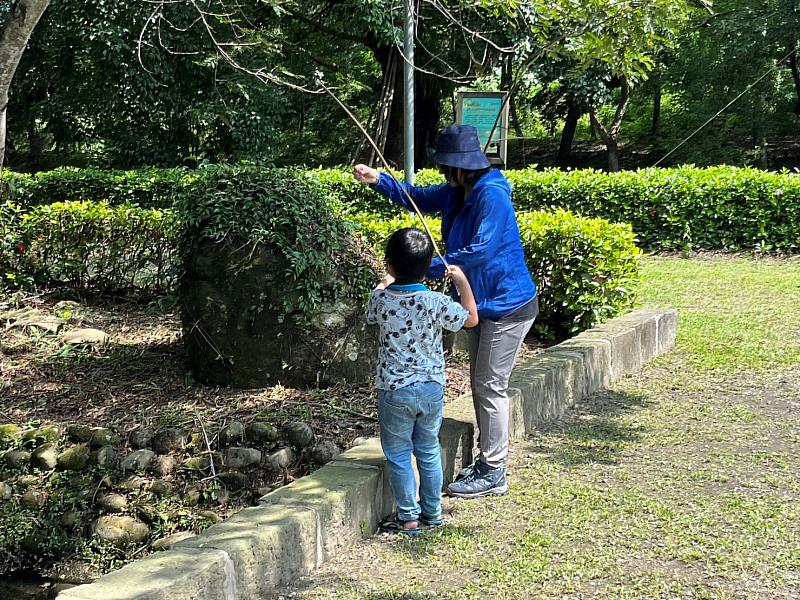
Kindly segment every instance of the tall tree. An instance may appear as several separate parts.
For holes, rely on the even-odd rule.
[[[6,137],[6,115],[9,97],[9,90],[20,60],[32,33],[49,3],[49,0],[11,0],[11,2],[5,1],[0,7],[0,13],[5,12],[0,29],[0,173],[4,162]]]

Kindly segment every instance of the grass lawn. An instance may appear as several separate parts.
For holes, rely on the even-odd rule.
[[[640,376],[628,378],[571,410],[565,419],[516,444],[511,460],[511,492],[502,498],[454,502],[450,524],[416,539],[371,538],[326,565],[298,590],[284,593],[284,597],[389,599],[470,598],[800,598],[800,261],[775,259],[650,257],[644,263],[643,303],[648,306],[671,306],[680,310],[677,349],[647,366]]]

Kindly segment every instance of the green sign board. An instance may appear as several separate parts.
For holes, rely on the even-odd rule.
[[[479,139],[490,161],[494,164],[506,164],[507,113],[507,103],[505,103],[506,92],[462,92],[458,94],[457,109],[457,120],[460,124],[473,125],[477,130]]]

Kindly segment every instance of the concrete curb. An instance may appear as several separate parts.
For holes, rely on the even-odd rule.
[[[393,500],[386,475],[386,462],[377,437],[340,455],[335,461],[307,476],[262,497],[258,507],[249,508],[166,551],[132,563],[91,583],[60,592],[58,600],[182,600],[186,599],[233,600],[255,599],[313,571],[334,552],[350,546],[363,535],[374,532],[380,519],[393,509]],[[517,366],[510,381],[510,436],[519,440],[542,424],[558,418],[574,403],[606,387],[619,378],[637,372],[647,362],[674,347],[678,316],[675,310],[638,310],[582,333]],[[446,483],[476,456],[478,430],[470,395],[465,395],[447,405],[440,435]]]

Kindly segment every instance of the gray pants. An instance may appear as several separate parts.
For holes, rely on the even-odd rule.
[[[471,386],[474,406],[479,429],[480,459],[491,467],[497,467],[505,464],[509,446],[509,414],[508,383],[518,352],[538,313],[538,298],[512,313],[498,320],[481,320],[478,326],[468,330]]]

